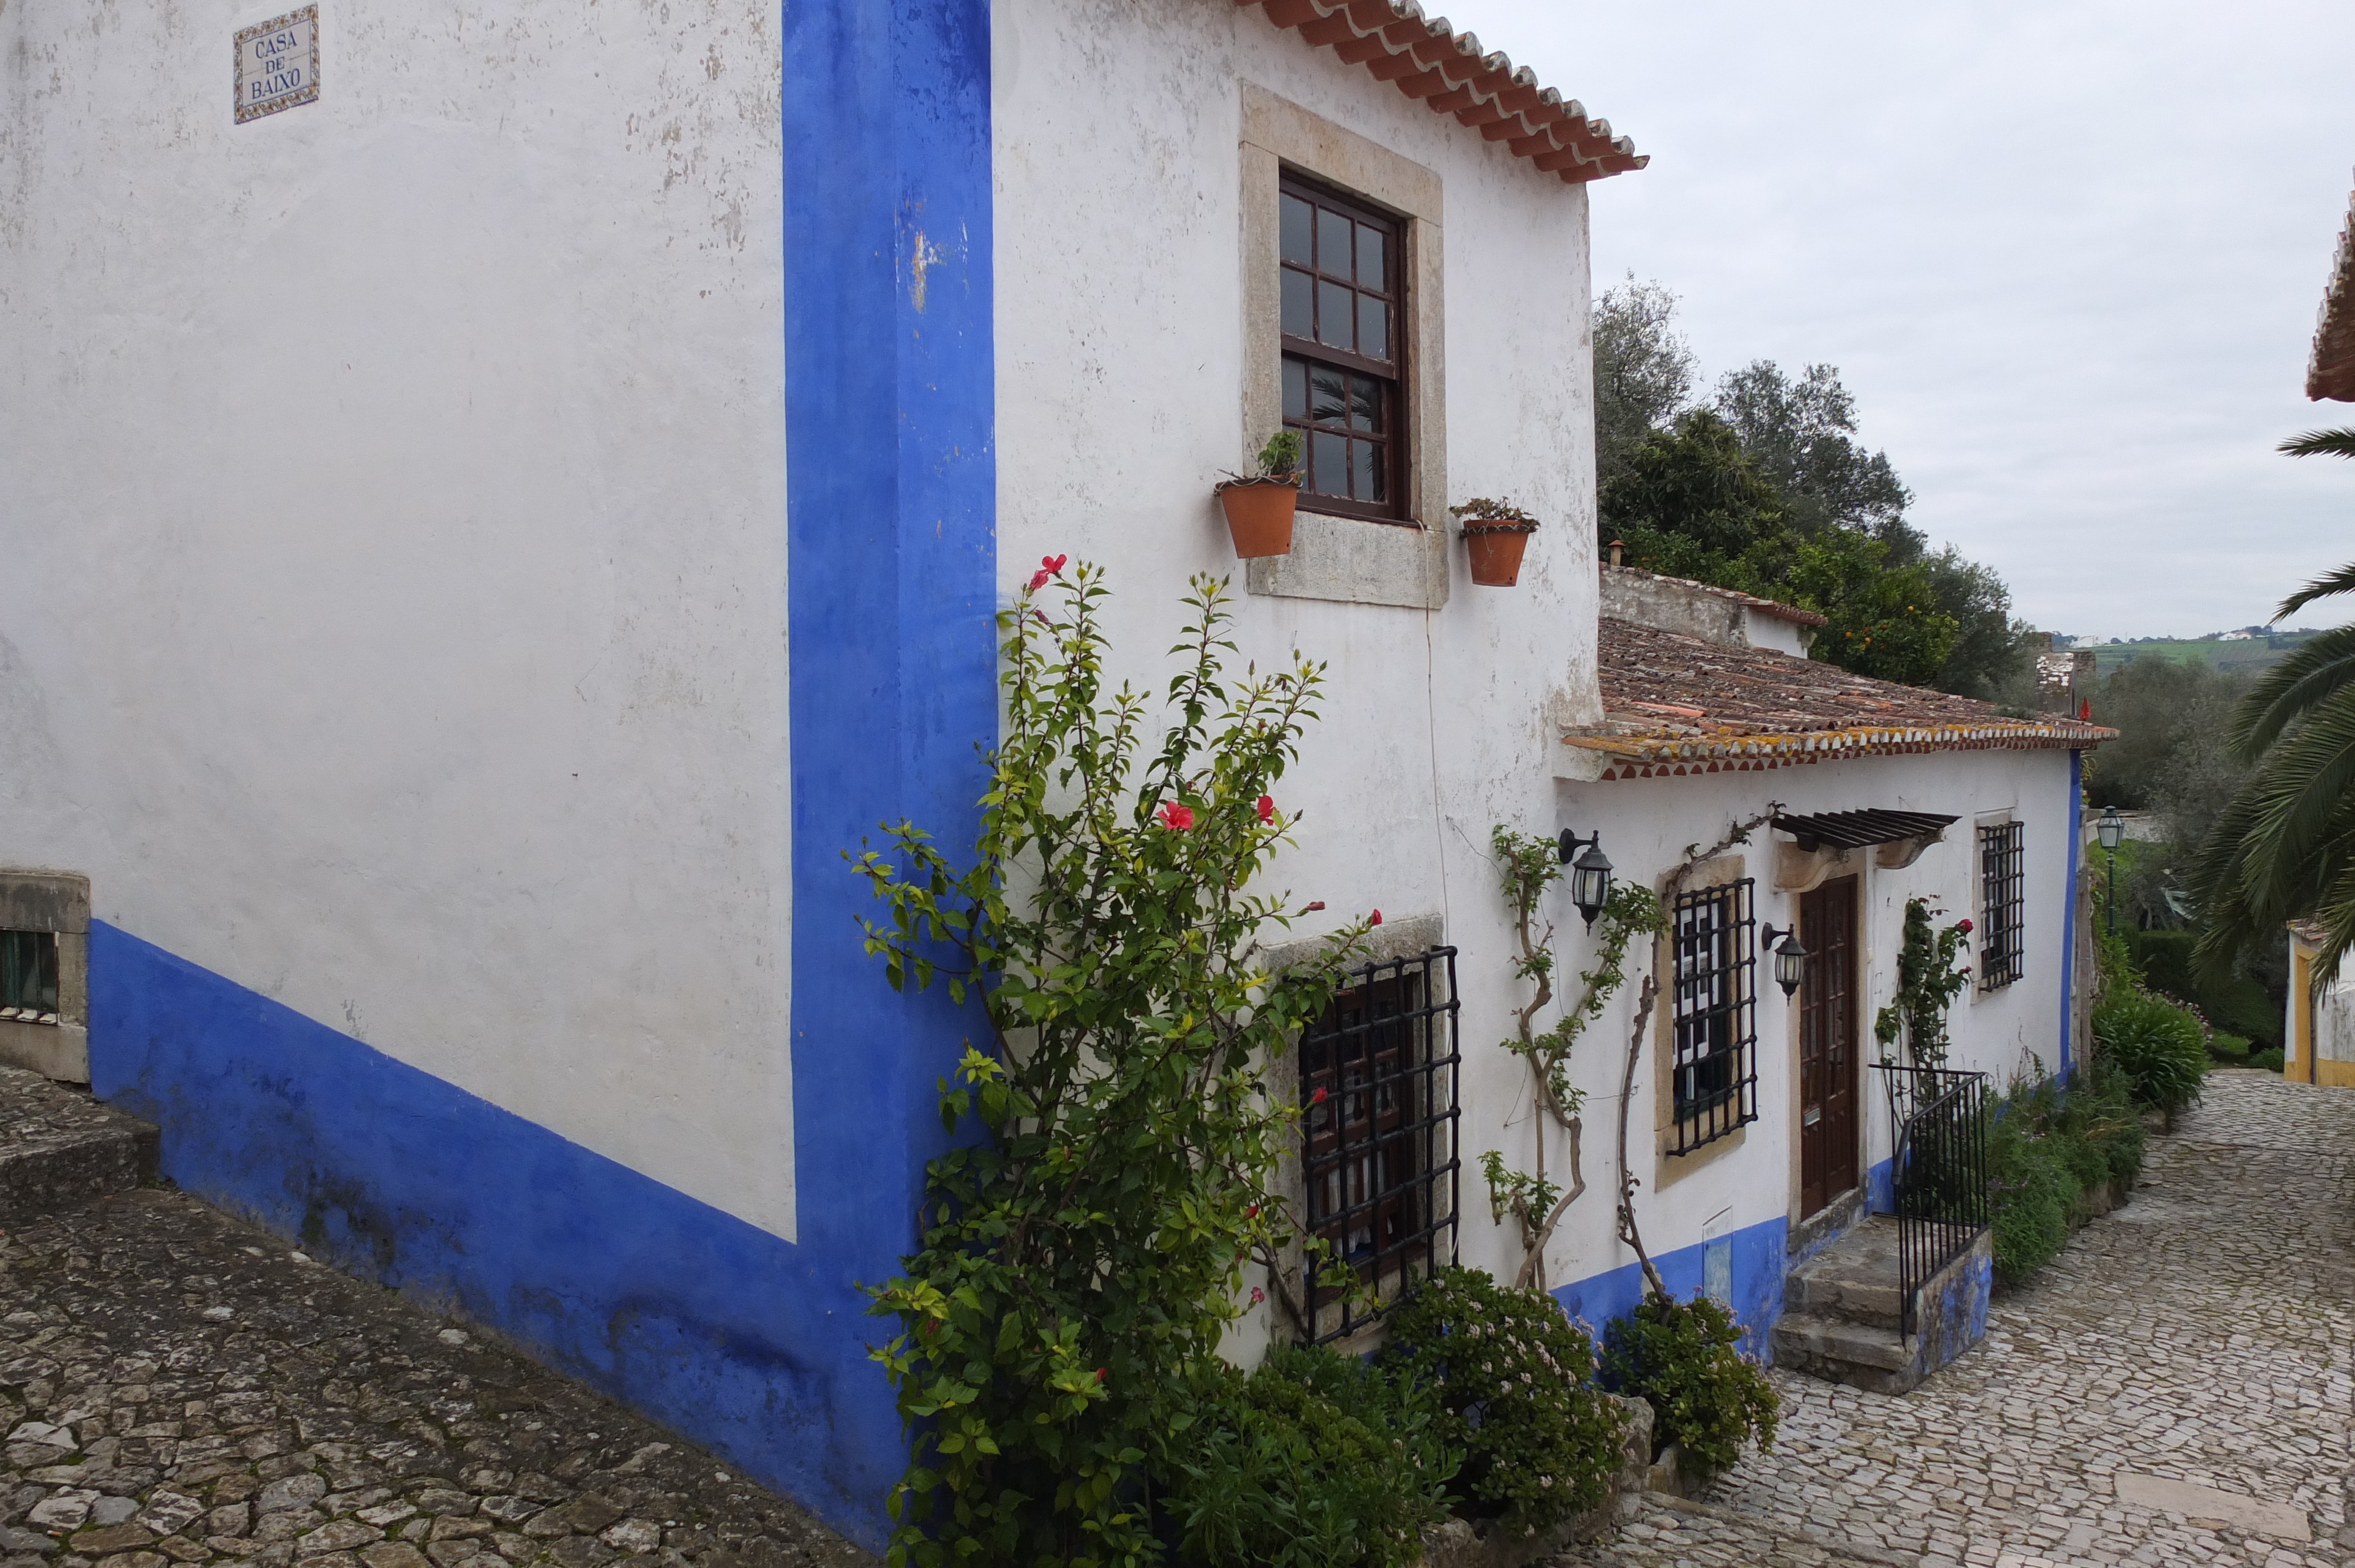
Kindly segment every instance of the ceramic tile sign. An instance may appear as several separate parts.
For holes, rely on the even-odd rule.
[[[318,8],[315,4],[236,33],[236,122],[240,123],[317,100],[319,88]]]

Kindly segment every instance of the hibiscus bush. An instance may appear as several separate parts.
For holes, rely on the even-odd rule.
[[[1297,1107],[1271,1097],[1262,1073],[1295,1032],[1326,1010],[1355,953],[1361,923],[1305,966],[1277,976],[1257,960],[1257,937],[1303,910],[1251,890],[1291,828],[1273,794],[1316,713],[1323,667],[1302,659],[1273,673],[1228,674],[1223,584],[1197,577],[1159,725],[1147,694],[1103,683],[1105,586],[1100,570],[1055,556],[1001,619],[1006,711],[973,854],[954,856],[912,822],[887,828],[889,847],[856,858],[884,913],[867,932],[894,986],[945,984],[957,1000],[976,999],[981,1036],[940,1090],[943,1121],[961,1141],[929,1165],[923,1233],[901,1276],[873,1289],[873,1312],[896,1319],[900,1332],[878,1351],[911,1434],[911,1465],[890,1499],[895,1563],[1149,1563],[1161,1554],[1147,1449],[1187,1420],[1226,1329],[1249,1307],[1244,1270],[1296,1240],[1273,1181],[1296,1134]]]
[[[1744,1442],[1754,1439],[1762,1450],[1773,1446],[1779,1418],[1779,1399],[1761,1366],[1740,1350],[1741,1329],[1729,1308],[1701,1294],[1685,1301],[1654,1294],[1606,1328],[1602,1364],[1604,1379],[1616,1390],[1648,1400],[1655,1414],[1655,1450],[1678,1443],[1691,1469],[1704,1475],[1730,1470],[1739,1460]]]

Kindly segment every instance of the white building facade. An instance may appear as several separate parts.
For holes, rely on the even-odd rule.
[[[1646,746],[1613,715],[1594,547],[1587,183],[1641,166],[1609,128],[1400,0],[960,0],[922,8],[723,0],[597,13],[524,0],[496,24],[445,1],[328,0],[290,18],[212,1],[87,17],[0,9],[0,915],[63,955],[59,1001],[0,1044],[162,1125],[166,1175],[353,1269],[443,1302],[684,1432],[870,1543],[904,1451],[858,1286],[893,1272],[939,1136],[932,1087],[973,1027],[944,997],[894,994],[858,941],[866,895],[842,858],[887,819],[969,839],[997,705],[993,616],[1048,554],[1103,562],[1119,599],[1118,676],[1156,682],[1190,573],[1233,576],[1242,655],[1329,660],[1329,702],[1286,786],[1304,821],[1279,881],[1345,918],[1382,908],[1388,985],[1413,980],[1452,1107],[1393,1215],[1427,1251],[1510,1275],[1518,1246],[1478,1189],[1478,1155],[1529,1156],[1521,1065],[1498,1046],[1519,999],[1488,832],[1600,831],[1624,874],[1651,877],[1770,797],[1800,812],[1902,808],[1964,824],[1905,866],[1857,871],[1859,1016],[1885,1001],[1892,913],[1915,890],[1967,897],[1978,823],[2009,812],[2028,834],[2025,980],[1956,1009],[1972,1064],[2062,1054],[2074,746],[2099,733],[2044,726],[2026,750],[1887,756],[1772,773],[1622,779]],[[1646,1174],[1646,1232],[1678,1288],[1723,1286],[1762,1333],[1797,1197],[1784,1008],[1759,998],[1753,1119],[1706,1157]],[[1291,418],[1318,461],[1290,556],[1238,563],[1211,489]],[[1590,1319],[1633,1299],[1600,1190],[1556,1234],[1547,1279]],[[317,45],[314,97],[239,120],[231,40],[304,19]],[[1542,519],[1516,588],[1473,587],[1446,507],[1508,496]],[[1615,1094],[1613,1015],[1576,1069],[1596,1108]],[[1743,851],[1759,918],[1789,917],[1765,839]],[[1582,961],[1576,919],[1557,916],[1566,972]],[[1859,1116],[1859,1181],[1886,1140]]]

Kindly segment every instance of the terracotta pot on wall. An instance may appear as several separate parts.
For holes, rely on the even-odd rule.
[[[1462,524],[1461,531],[1466,544],[1473,582],[1478,586],[1516,587],[1518,572],[1530,534],[1538,525],[1534,523],[1505,522],[1472,522]]]
[[[1237,556],[1243,558],[1286,556],[1291,552],[1298,491],[1296,483],[1276,480],[1222,482],[1216,490],[1228,523]]]

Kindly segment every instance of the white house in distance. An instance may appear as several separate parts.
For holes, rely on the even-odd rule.
[[[1904,897],[1924,893],[2019,933],[2017,978],[1956,1007],[1962,1065],[2067,1061],[2075,753],[2105,732],[1849,679],[1800,656],[1790,613],[1663,586],[1605,602],[1594,547],[1586,184],[1644,164],[1607,125],[1405,0],[1018,0],[580,8],[523,0],[496,28],[453,0],[330,0],[280,16],[199,0],[171,7],[0,10],[0,815],[1,1047],[161,1125],[165,1174],[354,1271],[436,1298],[711,1447],[869,1544],[905,1453],[857,1285],[893,1271],[940,1132],[931,1087],[971,1028],[943,995],[898,996],[858,947],[865,895],[842,856],[885,819],[968,835],[996,707],[993,617],[1045,554],[1103,562],[1120,599],[1122,675],[1156,680],[1189,573],[1234,575],[1242,653],[1329,660],[1329,704],[1286,788],[1305,823],[1280,881],[1341,914],[1383,908],[1381,960],[1359,991],[1413,1005],[1308,1044],[1334,1075],[1380,1055],[1417,1084],[1413,1127],[1341,1128],[1302,1174],[1304,1202],[1388,1292],[1450,1257],[1510,1276],[1518,1243],[1477,1187],[1482,1152],[1529,1160],[1507,912],[1484,851],[1491,827],[1600,834],[1621,875],[1655,881],[1771,799],[1795,821],[1709,866],[1664,970],[1657,1073],[1636,1086],[1645,1232],[1672,1287],[1725,1295],[1765,1347],[1790,1257],[1848,1221],[1890,1144],[1861,1065]],[[1316,460],[1291,555],[1239,567],[1210,490],[1281,424],[1304,429]],[[1635,1299],[1601,1192],[1575,1204],[1545,1260],[1548,1284],[1591,1319]],[[1516,588],[1473,587],[1447,505],[1508,495],[1543,520]],[[1757,925],[1796,921],[1841,991],[1785,1004],[1762,974]],[[1574,1066],[1596,1122],[1614,1100],[1627,996]],[[1837,820],[1857,810],[1948,821],[1848,851]],[[1806,1017],[1847,1048],[1815,1100],[1798,1090]],[[1412,1135],[1380,1191],[1327,1208],[1339,1174]],[[1566,901],[1555,910],[1566,974],[1588,955]]]

